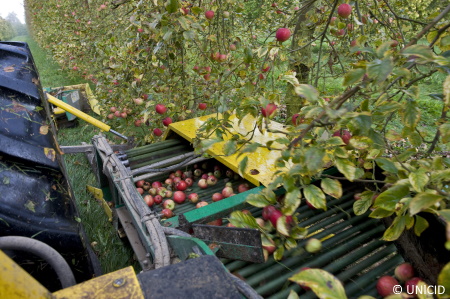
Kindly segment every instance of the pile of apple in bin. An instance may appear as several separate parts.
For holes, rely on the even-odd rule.
[[[179,169],[166,175],[160,176],[151,181],[144,180],[140,180],[135,183],[137,190],[141,195],[148,206],[151,207],[160,206],[162,218],[170,218],[174,216],[174,209],[177,209],[177,213],[181,213],[186,212],[195,208],[200,208],[205,206],[212,202],[216,202],[232,196],[238,193],[245,192],[251,188],[250,184],[242,180],[239,175],[229,169],[223,169],[223,166],[217,165],[210,167],[208,162],[200,164],[195,164],[192,169],[183,170]],[[212,224],[221,225],[219,220]]]

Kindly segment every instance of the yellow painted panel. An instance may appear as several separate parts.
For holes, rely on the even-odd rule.
[[[29,298],[40,299],[53,298],[51,293],[29,274],[18,265],[4,253],[0,249],[0,298],[16,299],[21,298]]]
[[[275,162],[281,155],[280,151],[270,150],[263,148],[259,148],[253,153],[247,153],[248,160],[247,167],[243,177],[247,180],[256,185],[260,184],[267,186],[272,180],[276,170]],[[195,138],[197,129],[209,118],[214,118],[221,117],[220,113],[204,116],[170,124],[166,137],[171,131],[191,142]],[[224,156],[223,149],[224,143],[232,136],[226,136],[224,142],[214,144],[207,152],[214,158],[237,173],[239,163],[245,156],[238,157],[237,153],[231,156]],[[232,116],[233,126],[234,132],[244,137],[249,135],[255,127],[256,119],[248,114],[239,124],[237,117]],[[269,141],[285,136],[279,133],[261,132],[257,128],[251,140],[264,145]],[[272,129],[280,131],[284,130],[283,124],[271,121],[270,125]],[[272,147],[276,148],[278,144],[274,143]]]
[[[140,299],[144,297],[139,283],[132,266],[104,275],[65,289],[53,293],[54,297],[58,299],[66,299],[79,298],[92,299],[108,299],[112,298],[117,299]]]

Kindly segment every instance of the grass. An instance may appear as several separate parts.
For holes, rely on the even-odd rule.
[[[113,226],[109,221],[101,206],[86,189],[86,185],[97,187],[96,177],[91,169],[90,165],[84,154],[67,154],[63,156],[67,171],[68,178],[72,187],[78,212],[82,223],[90,241],[100,261],[104,273],[108,273],[125,267],[134,264],[133,258],[133,252],[130,246],[119,238]],[[34,60],[40,76],[41,83],[43,87],[55,87],[87,83],[81,77],[75,76],[69,72],[61,70],[57,63],[53,61],[50,55],[43,49],[29,36],[18,36],[12,40],[17,41],[27,42],[33,55]],[[100,133],[99,129],[79,119],[77,128],[62,128],[58,130],[58,140],[61,145],[81,145],[82,142],[90,143],[92,137]]]

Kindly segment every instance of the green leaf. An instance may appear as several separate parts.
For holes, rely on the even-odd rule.
[[[415,191],[419,192],[423,192],[425,187],[429,181],[429,177],[424,169],[420,169],[418,170],[410,173],[408,177],[411,184],[411,185]]]
[[[397,168],[393,162],[386,158],[383,158],[379,157],[381,158],[376,158],[375,161],[379,167],[388,172],[396,174],[398,173],[398,169]]]
[[[319,95],[318,91],[312,86],[311,85],[303,84],[299,84],[299,85],[294,87],[295,93],[300,96],[304,98],[309,102],[312,103],[316,103],[318,99]]]
[[[404,151],[396,156],[397,160],[400,160],[398,161],[403,162],[407,160],[413,155],[417,153],[417,150],[414,148],[409,148]]]
[[[354,69],[345,74],[343,82],[343,86],[346,86],[351,85],[361,80],[366,72],[365,69],[361,68],[356,68],[358,69]]]
[[[373,210],[369,216],[370,218],[381,219],[387,217],[388,217],[394,213],[394,211],[390,211],[380,208],[375,208],[377,209]]]
[[[314,147],[308,148],[305,154],[306,162],[307,169],[311,172],[315,172],[321,170],[323,166],[324,162],[323,160],[325,156],[325,149],[321,148]]]
[[[253,206],[262,208],[271,204],[263,195],[259,194],[251,194],[247,196],[246,201],[248,203]]]
[[[237,150],[237,145],[236,141],[232,140],[228,140],[224,145],[223,150],[225,155],[228,156],[233,155]]]
[[[349,155],[347,150],[346,150],[342,147],[336,147],[334,150],[335,157],[336,156],[340,158],[348,158]],[[342,138],[338,137],[338,138],[342,140]]]
[[[429,226],[429,224],[427,220],[420,216],[416,215],[415,218],[414,233],[418,236],[420,236],[422,232],[426,230]]]
[[[318,209],[322,209],[326,210],[327,209],[326,204],[326,199],[325,195],[321,189],[314,185],[308,185],[304,187],[303,192],[305,197],[311,205]]]
[[[439,294],[442,292],[438,292],[438,298],[449,298],[450,294],[450,263],[449,263],[445,265],[441,271],[438,276],[437,283],[438,286],[442,286],[441,290],[444,291],[443,294]]]
[[[442,209],[444,210],[440,210],[437,212],[439,216],[443,217],[444,218],[446,222],[450,222],[450,209]]]
[[[169,0],[166,2],[166,6],[165,6],[168,13],[173,13],[178,11],[178,10],[181,6],[178,0]]]
[[[289,236],[289,228],[286,220],[286,216],[284,215],[277,219],[276,226],[276,231],[285,236]]]
[[[378,208],[382,208],[389,211],[394,211],[397,203],[404,197],[408,195],[409,193],[409,188],[408,184],[403,183],[403,184],[394,185],[394,186],[381,193],[376,199],[374,205],[374,207]]]
[[[373,142],[370,138],[363,136],[355,136],[350,139],[350,146],[351,146],[356,149],[360,150],[364,150],[369,149]]]
[[[329,195],[335,198],[339,198],[342,197],[342,193],[343,193],[341,184],[338,180],[327,178],[325,178],[321,180],[321,187],[323,191],[324,192]]]
[[[285,195],[284,202],[283,200],[284,206],[283,204],[282,211],[283,215],[292,215],[296,210],[299,206],[301,202],[301,193],[299,189],[295,189],[290,192],[287,192]]]
[[[279,246],[273,254],[274,259],[277,260],[277,261],[282,259],[284,254],[284,250],[285,251],[283,246]]]
[[[386,52],[391,49],[391,47],[392,41],[387,41],[382,44],[376,49],[376,53],[378,57],[379,58],[383,58]]]
[[[439,130],[441,135],[442,141],[444,143],[449,143],[450,141],[450,123],[445,123],[439,126]]]
[[[196,34],[195,31],[191,30],[186,30],[188,31],[184,31],[183,34],[184,39],[189,40],[194,40],[196,38]]]
[[[203,140],[202,140],[200,144],[202,148],[203,149],[205,150],[209,148],[216,143],[219,142],[224,141],[220,139],[205,139]]]
[[[308,230],[306,228],[298,226],[296,226],[291,229],[290,236],[291,237],[295,239],[302,239],[306,238],[308,234]]]
[[[421,112],[417,105],[417,101],[407,101],[407,102],[400,111],[402,116],[402,120],[405,126],[411,129],[414,129],[417,125],[419,121],[421,116]]]
[[[341,173],[351,182],[358,178],[359,178],[357,169],[353,163],[347,159],[337,158],[336,159],[336,166]]]
[[[355,215],[362,215],[367,212],[367,211],[372,205],[374,192],[372,191],[368,191],[368,190],[361,193],[361,197],[359,200],[355,200],[354,205],[353,203],[353,208]]]
[[[255,142],[253,143],[248,144],[241,149],[243,150],[240,150],[240,153],[251,153],[256,151],[261,145],[260,143]]]
[[[385,59],[381,60],[378,59],[368,65],[368,74],[369,78],[373,78],[376,82],[374,83],[379,84],[385,81],[392,71],[393,69],[393,64],[392,57],[386,57]]]
[[[345,144],[342,139],[338,136],[334,136],[326,140],[326,146],[338,146],[345,145]]]
[[[432,60],[434,56],[434,55],[431,49],[428,47],[424,45],[412,45],[402,50],[402,54],[406,56],[408,56],[412,55],[417,56],[426,60]]]
[[[243,213],[242,211],[235,211],[230,214],[229,222],[233,224],[234,226],[244,228],[251,228],[258,229],[260,228],[254,217],[252,215]]]
[[[315,293],[318,298],[323,299],[346,299],[347,297],[344,289],[341,282],[335,277],[327,271],[320,269],[305,269],[307,270],[302,270],[288,279],[302,286],[309,287]]]
[[[287,298],[288,299],[299,299],[299,297],[297,293],[293,290],[290,290],[290,292]]]
[[[248,160],[248,156],[245,156],[239,163],[238,171],[241,176],[243,176],[245,171],[247,167]]]
[[[416,194],[409,204],[409,211],[411,216],[415,215],[421,211],[426,209],[432,206],[438,202],[444,199],[444,197],[440,195],[428,193],[426,192],[422,192],[417,194]]]
[[[394,241],[398,239],[404,230],[406,225],[406,217],[404,216],[397,216],[394,220],[390,227],[385,231],[382,239],[386,241]]]

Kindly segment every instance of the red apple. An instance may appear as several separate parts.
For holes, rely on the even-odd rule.
[[[417,277],[415,277],[405,282],[404,287],[407,294],[416,295],[417,292],[416,291],[417,284],[420,283],[418,282],[423,280]]]
[[[166,113],[167,109],[165,106],[166,105],[161,104],[157,104],[155,107],[155,109],[158,114],[162,114]]]
[[[139,120],[135,120],[134,124],[136,127],[140,127],[142,124],[143,123],[142,120],[138,119]]]
[[[267,206],[263,208],[262,216],[264,220],[269,220],[271,214],[275,211],[276,211],[276,208],[273,206]]]
[[[346,145],[348,145],[352,136],[350,132],[347,130],[338,130],[334,132],[332,136],[336,136],[341,137],[341,138]]]
[[[202,189],[206,189],[208,186],[206,179],[200,179],[198,182],[198,186]]]
[[[151,185],[153,188],[157,188],[162,187],[162,183],[158,181],[154,181],[154,183],[153,181]]]
[[[113,106],[114,107],[110,107],[110,112],[115,113],[117,110],[117,108]]]
[[[207,178],[207,183],[209,186],[213,186],[214,185],[218,182],[217,178],[213,175],[209,175]]]
[[[399,281],[404,282],[413,278],[414,276],[414,270],[411,264],[409,263],[402,263],[395,268],[395,276]]]
[[[340,17],[343,18],[348,18],[350,15],[352,11],[352,6],[346,3],[342,3],[344,4],[339,5],[337,12]]]
[[[249,183],[242,183],[244,184],[240,184],[238,187],[238,193],[241,193],[249,190],[250,188],[248,184]]]
[[[222,200],[224,198],[222,194],[220,193],[214,193],[212,196],[212,201],[215,202]]]
[[[135,183],[136,187],[141,188],[142,188],[145,182],[144,180],[140,180]]]
[[[137,191],[142,195],[144,192],[143,188],[137,188]]]
[[[154,200],[155,204],[160,204],[162,202],[163,198],[161,195],[158,194],[154,196]]]
[[[269,217],[269,219],[272,224],[275,228],[277,227],[277,223],[278,219],[282,216],[282,214],[279,210],[275,209],[276,210],[273,210]]]
[[[172,119],[169,117],[165,117],[167,118],[164,118],[162,122],[164,126],[167,126],[172,123]]]
[[[182,191],[186,190],[188,186],[186,182],[182,180],[180,182],[176,183],[175,187],[178,191]]]
[[[188,195],[188,200],[192,203],[196,204],[199,200],[199,197],[197,193],[192,193]]]
[[[173,195],[173,201],[174,201],[179,204],[184,203],[184,202],[186,198],[186,194],[182,191],[175,191]]]
[[[221,193],[225,199],[226,198],[231,197],[234,193],[233,188],[228,186],[224,188]]]
[[[210,11],[206,11],[205,13],[205,17],[210,20],[214,18],[214,11],[208,10]]]
[[[192,178],[187,178],[184,180],[188,187],[191,187],[192,186],[194,182]]]
[[[122,112],[120,115],[121,118],[126,118],[128,116],[126,112]]]
[[[144,198],[143,198],[147,205],[150,207],[154,204],[154,200],[153,196],[148,194],[149,195],[145,195]]]
[[[166,219],[174,217],[173,216],[173,211],[170,209],[164,208],[166,209],[164,209],[161,211],[162,217]]]
[[[221,226],[223,223],[222,218],[218,218],[220,219],[217,219],[213,221],[206,223],[209,225]]]
[[[230,48],[231,51],[235,51],[237,48],[235,44],[230,44],[229,48]]]
[[[289,29],[287,28],[279,28],[276,32],[276,36],[275,36],[277,41],[282,42],[283,42],[289,39],[291,35],[291,33]]]
[[[399,285],[399,283],[394,277],[390,276],[383,276],[378,279],[376,286],[377,291],[380,296],[385,297],[394,294],[394,286]]]
[[[199,103],[198,105],[198,109],[201,110],[205,110],[207,108],[207,104],[205,103]]]
[[[298,113],[297,113],[292,116],[292,121],[293,125],[297,126],[302,123],[303,123],[304,119],[304,118],[299,115]]]
[[[264,108],[261,108],[262,115],[265,117],[271,118],[275,115],[277,108],[276,104],[270,103]]]
[[[153,131],[153,134],[156,136],[161,136],[163,133],[161,129],[157,128],[156,127]]]
[[[209,204],[205,201],[201,201],[196,204],[196,208],[200,208],[205,206]]]

